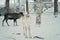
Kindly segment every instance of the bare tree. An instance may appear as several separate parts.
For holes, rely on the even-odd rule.
[[[28,0],[26,0],[26,10],[29,15],[29,13],[28,2]]]
[[[20,0],[18,0],[18,5],[20,8]]]
[[[21,11],[20,10],[20,0],[16,0],[18,1],[17,12]]]
[[[6,0],[5,4],[6,12],[9,12],[9,0]]]
[[[54,15],[57,15],[58,11],[58,0],[54,0]]]
[[[36,0],[34,0],[34,11],[36,11]]]
[[[41,1],[43,0],[34,0],[35,4],[35,8],[36,18],[36,23],[40,24],[41,22]]]

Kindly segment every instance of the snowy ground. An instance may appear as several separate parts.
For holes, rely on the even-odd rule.
[[[35,24],[36,19],[35,21],[36,17],[36,15],[34,14],[30,14],[31,18],[31,33],[32,37],[37,36],[45,38],[44,39],[45,40],[60,40],[60,31],[59,33],[60,27],[60,15],[59,13],[57,18],[54,17],[53,12],[53,8],[51,8],[49,9],[42,14],[41,17],[41,22],[40,27],[36,25],[38,24]],[[2,17],[1,15],[0,20],[0,40],[42,40],[42,39],[34,38],[32,38],[28,39],[24,37],[23,32],[23,27],[22,18],[17,20],[18,22],[18,26],[14,26],[13,24],[13,20],[9,20],[8,23],[9,21],[10,26],[7,26],[5,22],[4,26],[2,26],[3,15]],[[19,36],[18,33],[21,33]]]

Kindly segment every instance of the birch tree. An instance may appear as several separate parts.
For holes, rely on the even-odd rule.
[[[41,22],[41,0],[34,0],[35,4],[35,8],[36,18],[36,23],[40,24]]]

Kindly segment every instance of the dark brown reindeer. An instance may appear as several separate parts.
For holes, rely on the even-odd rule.
[[[4,18],[2,22],[2,26],[4,26],[4,21],[6,20],[7,25],[9,26],[8,22],[8,18],[9,19],[14,21],[14,25],[17,25],[17,19],[18,19],[22,16],[24,16],[23,12],[19,12],[21,13],[6,13],[4,16]]]

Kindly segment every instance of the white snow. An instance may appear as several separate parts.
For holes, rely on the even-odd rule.
[[[31,25],[30,23],[31,27],[31,31],[32,37],[37,36],[45,38],[43,39],[46,40],[60,40],[60,30],[59,32],[60,28],[60,15],[59,13],[57,18],[54,17],[53,12],[53,7],[44,12],[41,16],[41,22],[40,27],[36,25],[39,25],[35,23],[36,19],[36,15],[34,14],[30,14],[31,18]],[[18,26],[14,26],[13,24],[13,20],[9,20],[8,23],[11,25],[9,26],[8,27],[5,21],[4,26],[2,26],[2,21],[4,17],[2,15],[0,18],[0,40],[43,40],[41,39],[35,38],[31,38],[29,39],[24,37],[23,32],[23,25],[22,18],[17,20],[18,24]],[[21,35],[16,34],[18,33],[21,33]]]

